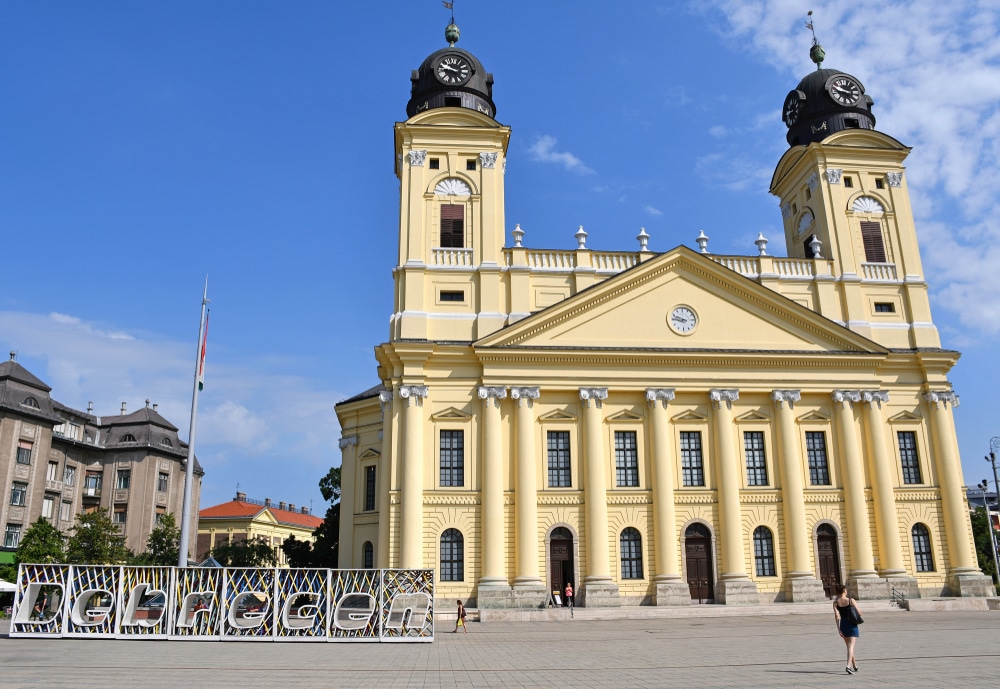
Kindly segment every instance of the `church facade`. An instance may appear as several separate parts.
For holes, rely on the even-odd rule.
[[[504,213],[505,156],[511,131],[496,120],[492,77],[471,53],[456,47],[458,29],[447,28],[448,47],[431,54],[413,74],[407,120],[395,125],[396,171],[401,188],[398,262],[393,269],[395,300],[388,341],[376,347],[379,385],[336,405],[342,432],[341,567],[434,568],[440,596],[466,599],[482,607],[536,607],[571,581],[583,606],[821,601],[845,583],[857,599],[889,598],[893,589],[908,595],[988,595],[992,583],[977,569],[953,419],[958,400],[946,376],[960,355],[942,347],[930,313],[903,163],[910,149],[875,128],[870,99],[856,78],[820,66],[788,94],[783,111],[790,146],[775,169],[770,191],[780,200],[789,257],[771,257],[761,236],[756,256],[723,256],[681,246],[662,253],[650,252],[642,230],[635,251],[592,251],[581,227],[575,250],[530,249],[519,226],[507,236]]]

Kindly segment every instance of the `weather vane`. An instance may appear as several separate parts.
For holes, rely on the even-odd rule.
[[[443,6],[451,11],[451,24],[455,24],[454,13],[454,0],[450,2],[446,0],[442,0]]]
[[[812,33],[813,37],[813,42],[810,51],[810,58],[817,66],[817,70],[821,69],[822,63],[825,57],[825,52],[817,39],[812,18],[813,13],[810,9],[807,14],[808,18],[809,18],[805,25]]]

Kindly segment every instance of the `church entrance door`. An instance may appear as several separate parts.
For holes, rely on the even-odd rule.
[[[711,550],[711,532],[702,524],[693,524],[685,531],[685,548],[686,574],[692,600],[696,600],[700,603],[714,602],[713,572]]]
[[[839,556],[836,531],[830,525],[822,524],[817,531],[817,545],[820,576],[827,598],[832,599],[836,597],[841,584],[840,577]]]
[[[558,592],[561,597],[568,582],[572,582],[575,591],[580,587],[575,578],[573,558],[573,537],[571,532],[563,527],[558,527],[551,533],[549,546],[550,562],[550,574],[552,590]]]

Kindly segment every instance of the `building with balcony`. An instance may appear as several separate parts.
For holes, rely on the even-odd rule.
[[[119,415],[99,416],[71,408],[51,398],[51,388],[19,364],[12,352],[10,360],[0,363],[0,484],[3,488],[0,512],[4,538],[0,555],[10,562],[24,532],[41,515],[67,535],[79,514],[99,508],[106,509],[123,534],[127,547],[136,552],[145,550],[149,534],[163,514],[174,513],[179,524],[183,501],[187,445],[178,438],[178,429],[160,415],[154,403],[129,414],[123,402]],[[196,529],[202,470],[196,459],[192,492],[192,521]]]

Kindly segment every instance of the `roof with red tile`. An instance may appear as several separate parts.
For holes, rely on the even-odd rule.
[[[199,519],[247,518],[251,520],[267,510],[277,522],[307,528],[314,529],[323,523],[323,519],[310,514],[281,509],[274,506],[267,507],[244,501],[234,500],[200,510]]]

